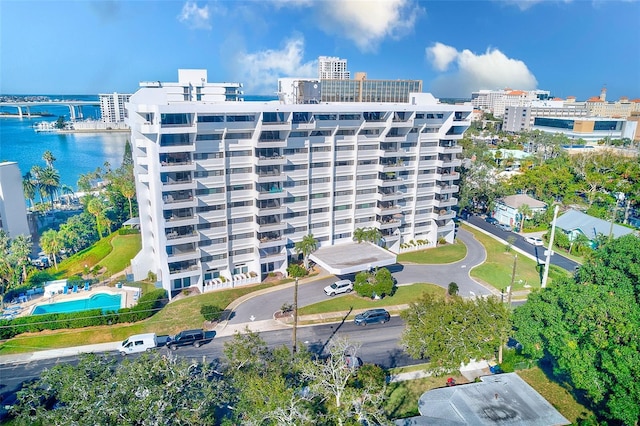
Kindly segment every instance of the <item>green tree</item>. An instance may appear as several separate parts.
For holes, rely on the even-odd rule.
[[[586,394],[592,403],[592,408],[609,421],[632,425],[637,424],[640,414],[640,382],[636,378],[640,377],[640,267],[640,241],[636,236],[628,235],[607,243],[595,252],[589,262],[582,265],[573,279],[566,278],[539,292],[532,293],[529,297],[527,303],[515,309],[514,318],[515,337],[523,346],[523,352],[537,359],[544,359],[551,363],[560,380],[565,380],[578,392]]]
[[[34,202],[35,196],[37,192],[38,187],[37,186],[37,182],[30,171],[23,175],[22,183],[23,189],[26,198],[30,201],[30,207],[34,207]]]
[[[529,205],[527,204],[522,204],[518,209],[518,213],[519,213],[521,217],[520,228],[520,232],[523,232],[524,228],[525,220],[527,220],[531,219],[532,211]]]
[[[472,359],[492,359],[495,353],[505,341],[511,328],[509,309],[495,297],[466,300],[456,295],[447,299],[426,294],[418,301],[412,304],[402,314],[406,327],[401,340],[408,354],[416,359],[429,358],[431,367],[437,374],[459,368],[461,363],[467,363]]]
[[[317,248],[318,244],[317,240],[314,238],[312,234],[307,234],[309,235],[304,236],[301,241],[295,243],[294,249],[297,254],[302,254],[303,258],[304,268],[308,270],[309,268],[309,258],[310,254],[314,252]]]
[[[59,364],[42,372],[41,377],[18,392],[18,400],[11,410],[16,425],[88,424],[97,425],[118,424],[139,425],[194,425],[215,424],[215,413],[224,397],[224,383],[216,378],[211,366],[157,354],[147,354],[118,363],[114,357],[91,354],[81,356],[78,365]]]
[[[42,169],[38,176],[39,186],[44,193],[49,196],[52,208],[57,193],[60,186],[60,176],[58,171],[49,167],[45,167],[47,168]]]
[[[105,225],[106,220],[105,211],[107,207],[103,200],[97,197],[93,197],[87,204],[87,211],[95,217],[98,233],[100,240],[103,236],[103,228]]]
[[[15,237],[11,242],[11,254],[15,260],[16,267],[21,270],[22,282],[27,281],[27,268],[30,264],[30,256],[33,244],[32,244],[30,236],[21,235]]]
[[[354,289],[360,296],[367,297],[371,297],[378,296],[382,297],[393,294],[394,290],[394,280],[390,272],[387,268],[379,268],[374,272],[364,271],[357,274],[354,285]]]
[[[45,162],[47,167],[49,168],[53,168],[53,165],[56,160],[55,156],[53,155],[51,151],[47,150],[43,153],[43,157],[42,158]]]
[[[55,129],[64,129],[65,127],[65,125],[64,116],[59,116],[56,121]]]
[[[53,259],[56,270],[58,269],[57,260],[57,256],[59,252],[63,246],[62,237],[58,232],[52,229],[50,229],[42,233],[39,243],[42,249],[49,257]]]
[[[8,290],[14,282],[15,272],[15,266],[11,261],[10,239],[8,234],[2,229],[0,229],[0,292],[1,296],[0,303],[0,308],[4,309],[4,298]]]

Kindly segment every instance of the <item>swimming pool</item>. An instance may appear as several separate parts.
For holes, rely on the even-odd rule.
[[[72,300],[63,302],[39,305],[34,308],[31,315],[55,313],[66,313],[75,312],[92,309],[102,309],[103,312],[110,311],[117,311],[121,306],[121,295],[115,295],[104,293],[97,293],[88,298]]]

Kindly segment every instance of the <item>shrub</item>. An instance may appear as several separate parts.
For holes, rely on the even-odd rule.
[[[445,245],[447,242],[445,238],[443,237],[439,237],[437,241],[439,245]]]
[[[116,312],[112,311],[103,313],[101,309],[97,309],[71,313],[59,313],[27,316],[16,318],[12,320],[0,320],[0,339],[8,339],[25,332],[38,332],[44,330],[51,330],[75,328],[139,321],[150,317],[161,309],[166,299],[166,293],[164,289],[156,289],[142,296],[135,307],[121,309]]]
[[[151,271],[148,271],[147,278],[148,281],[154,283],[157,281],[157,275]]]
[[[459,288],[456,282],[450,282],[448,286],[448,290],[447,291],[448,295],[453,296],[458,294]]]
[[[290,264],[287,269],[288,275],[293,278],[306,276],[305,275],[307,274],[307,270],[302,266],[298,264]]]
[[[293,311],[293,304],[285,302],[281,307],[281,309],[280,309],[282,313],[288,313]]]
[[[224,309],[214,305],[203,305],[200,310],[200,312],[206,321],[214,322],[215,321],[219,321],[222,316]]]

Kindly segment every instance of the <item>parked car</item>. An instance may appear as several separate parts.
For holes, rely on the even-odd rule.
[[[376,309],[371,309],[356,315],[354,321],[355,325],[365,326],[370,323],[380,323],[384,324],[390,320],[390,316],[389,312],[381,308]]]
[[[498,225],[499,224],[498,220],[492,217],[488,217],[485,219],[487,223],[494,225]]]
[[[204,344],[208,343],[212,341],[215,334],[215,332],[205,332],[201,329],[195,329],[189,330],[182,331],[175,335],[167,345],[172,350],[176,351],[179,347],[184,346],[192,345],[197,348]]]
[[[329,296],[333,296],[337,294],[346,293],[353,291],[353,285],[351,281],[347,279],[343,280],[337,281],[330,285],[324,288],[324,292]]]
[[[512,229],[510,225],[499,223],[497,226],[504,231],[510,232]]]
[[[541,238],[532,236],[529,236],[525,238],[525,240],[526,242],[535,246],[543,246],[543,241]]]
[[[148,352],[155,348],[166,346],[171,339],[169,335],[164,335],[158,336],[154,333],[147,333],[143,334],[133,335],[123,341],[118,349],[121,355],[124,355],[146,351]]]

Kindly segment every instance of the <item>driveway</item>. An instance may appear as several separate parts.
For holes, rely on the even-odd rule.
[[[459,288],[459,294],[464,297],[469,297],[499,293],[478,283],[469,276],[469,270],[485,261],[486,255],[484,248],[474,237],[471,233],[462,229],[458,229],[457,238],[467,246],[467,254],[465,258],[455,263],[439,265],[402,264],[389,267],[397,281],[399,285],[407,285],[419,282],[426,282],[439,285],[447,289],[450,282],[456,282]],[[292,284],[282,288],[253,297],[242,303],[234,309],[233,315],[228,324],[232,325],[272,319],[274,312],[279,311],[284,303],[292,304],[294,297],[294,289]],[[336,276],[329,276],[325,276],[311,281],[305,280],[305,283],[298,286],[298,306],[305,306],[325,300],[329,297],[324,294],[323,288],[336,280]]]

